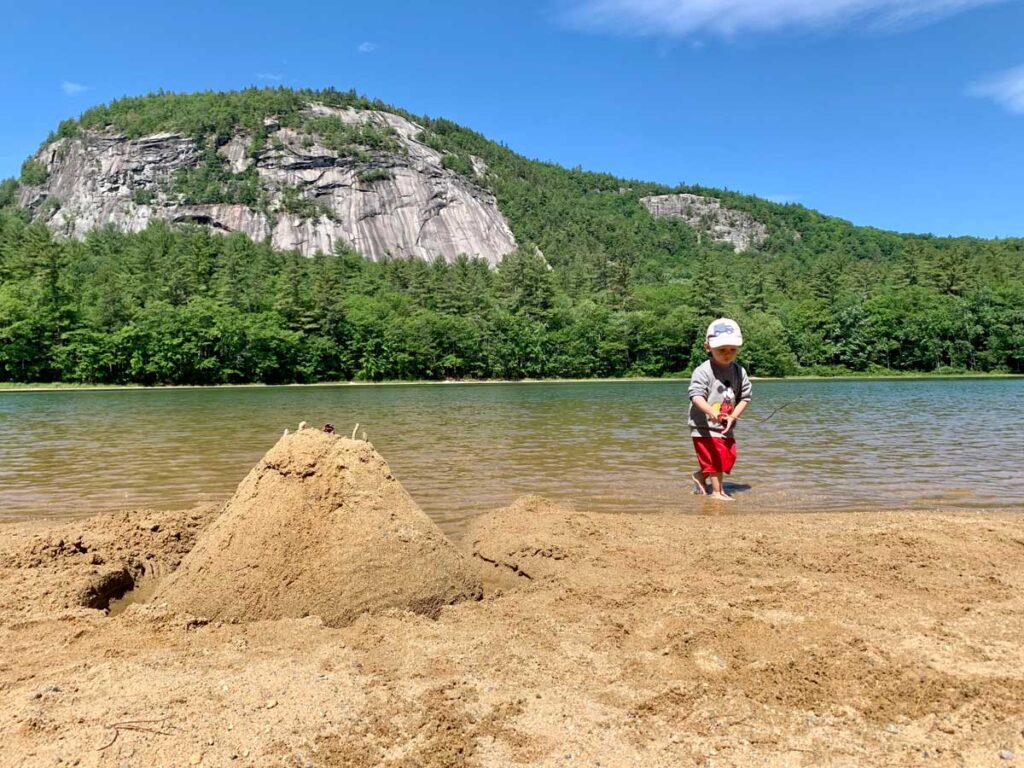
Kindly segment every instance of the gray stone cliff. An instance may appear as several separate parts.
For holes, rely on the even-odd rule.
[[[768,236],[767,227],[746,212],[722,207],[720,199],[682,193],[644,197],[641,201],[653,216],[680,219],[699,233],[708,233],[714,242],[726,242],[732,245],[735,252],[741,252],[764,242]]]
[[[309,113],[337,118],[350,125],[368,123],[391,132],[401,151],[374,151],[340,156],[313,137],[267,121],[267,142],[257,151],[250,151],[251,137],[241,132],[217,149],[235,175],[254,167],[266,202],[257,209],[243,204],[186,205],[170,188],[177,172],[201,165],[204,153],[194,138],[167,132],[133,139],[110,133],[91,132],[47,143],[34,158],[48,172],[44,184],[20,187],[19,202],[60,236],[81,238],[93,228],[110,224],[128,232],[140,231],[153,219],[203,224],[221,232],[242,232],[257,241],[269,240],[274,247],[303,253],[330,252],[340,242],[375,260],[388,256],[451,260],[460,254],[482,257],[494,265],[517,244],[492,195],[480,185],[443,165],[444,154],[416,140],[422,127],[392,113],[331,108],[312,103]],[[486,164],[476,157],[470,158],[476,175],[487,174]],[[295,199],[303,203],[302,213],[295,213]]]

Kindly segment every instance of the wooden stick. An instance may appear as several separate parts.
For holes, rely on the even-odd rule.
[[[169,716],[157,719],[145,719],[130,721],[124,721],[105,726],[107,728],[113,729],[114,734],[110,741],[96,750],[103,751],[115,743],[120,735],[121,730],[127,730],[139,732],[153,733],[160,735],[174,735],[170,732],[157,728],[151,728],[143,724],[151,724],[162,723],[169,719]]]
[[[786,402],[779,406],[775,409],[767,416],[763,418],[754,420],[757,423],[762,423],[766,422],[782,409],[797,401],[795,400],[791,400]]]

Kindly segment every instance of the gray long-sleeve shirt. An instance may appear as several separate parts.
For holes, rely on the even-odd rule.
[[[709,437],[722,436],[722,425],[717,422],[709,422],[705,414],[692,403],[693,397],[702,396],[717,412],[725,400],[729,399],[734,405],[742,401],[751,399],[752,387],[746,372],[738,363],[734,362],[723,368],[714,363],[709,359],[693,371],[688,392],[691,401],[688,422],[693,437]]]

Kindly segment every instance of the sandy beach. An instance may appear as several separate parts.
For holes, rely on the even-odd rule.
[[[429,615],[393,608],[365,613],[343,626],[329,626],[318,616],[231,623],[145,597],[182,562],[223,509],[211,506],[178,512],[134,511],[63,522],[12,523],[0,527],[0,766],[604,766],[1013,766],[1024,759],[1024,515],[1008,511],[737,515],[709,503],[704,514],[596,514],[530,497],[477,518],[456,545],[483,583],[483,599],[465,599]],[[114,599],[134,585],[127,607]]]

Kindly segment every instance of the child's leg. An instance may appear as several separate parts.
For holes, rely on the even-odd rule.
[[[732,501],[734,499],[724,491],[723,479],[724,475],[729,473],[734,465],[736,458],[736,444],[733,438],[720,438],[715,440],[715,446],[717,450],[717,462],[716,469],[722,469],[711,478],[712,490],[711,496],[716,499]]]
[[[707,495],[707,491],[705,485],[709,472],[713,467],[713,455],[711,451],[710,438],[698,437],[693,437],[692,439],[698,463],[698,468],[695,472],[691,473],[691,478],[694,484],[694,493],[701,495]]]
[[[709,475],[712,491],[710,496],[715,499],[732,501],[734,499],[724,492],[723,483],[723,473],[717,472]]]

